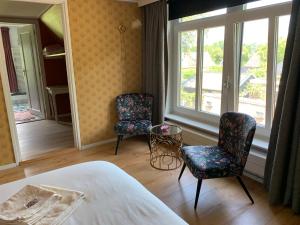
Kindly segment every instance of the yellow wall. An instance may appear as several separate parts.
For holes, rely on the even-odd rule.
[[[15,161],[14,158],[12,143],[10,134],[10,130],[6,110],[5,102],[4,98],[2,85],[1,76],[0,77],[0,166],[3,165],[12,163]]]
[[[120,94],[127,92],[140,91],[141,85],[141,29],[132,29],[130,24],[134,21],[141,18],[141,13],[136,4],[128,3],[122,3],[115,0],[69,0],[69,11],[72,45],[73,55],[80,123],[80,127],[82,144],[85,145],[115,137],[113,126],[116,121],[115,104],[115,97]],[[124,39],[125,45],[125,51],[121,51],[121,38],[118,28],[120,23],[124,24],[127,28]],[[126,62],[121,60],[121,54],[124,54]]]
[[[141,20],[141,13],[139,8],[135,4],[118,2],[115,0],[69,0],[69,13],[75,77],[80,124],[81,140],[83,145],[105,140],[115,137],[113,127],[116,121],[116,115],[114,101],[116,96],[122,93],[140,91],[141,87],[141,28],[132,28],[131,23],[137,19]],[[0,165],[14,162],[12,146],[3,95],[2,86],[0,86]],[[121,45],[121,38],[118,28],[120,24],[124,24],[127,28],[124,37],[124,45]]]

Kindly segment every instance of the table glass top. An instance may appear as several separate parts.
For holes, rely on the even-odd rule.
[[[179,127],[174,125],[162,124],[161,125],[157,125],[152,127],[151,129],[151,133],[153,134],[165,136],[174,135],[178,134],[182,132],[182,129]]]

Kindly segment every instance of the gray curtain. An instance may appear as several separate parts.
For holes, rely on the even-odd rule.
[[[274,117],[270,140],[266,165],[265,170],[265,185],[269,192],[269,199],[271,203],[278,204],[283,204],[291,207],[296,213],[300,213],[300,0],[294,0],[292,9],[290,25],[284,61],[283,70],[279,91],[278,99]]]
[[[153,125],[155,125],[163,122],[164,116],[167,87],[168,65],[167,30],[167,5],[166,0],[161,0],[154,3],[147,5],[143,7],[143,21],[142,52],[142,88],[143,92],[154,95],[153,118]]]

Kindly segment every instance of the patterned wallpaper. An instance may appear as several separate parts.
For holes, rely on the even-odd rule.
[[[116,121],[115,104],[115,97],[121,93],[139,91],[141,87],[141,28],[132,28],[132,22],[141,19],[141,13],[136,4],[118,2],[115,0],[69,0],[69,12],[73,55],[79,113],[81,136],[82,144],[84,145],[116,137],[112,127]],[[117,27],[122,23],[127,29],[122,38]]]
[[[10,135],[10,131],[7,114],[5,102],[4,98],[2,85],[1,76],[0,77],[0,166],[2,165],[9,164],[14,162],[14,156],[12,144]]]
[[[68,0],[74,67],[81,135],[82,144],[84,145],[116,137],[113,128],[116,118],[115,106],[114,102],[116,96],[122,93],[140,91],[141,87],[141,28],[132,28],[132,22],[141,19],[141,13],[136,4],[121,2],[114,0]],[[13,150],[10,135],[2,87],[0,85],[0,165],[14,162]],[[121,23],[127,28],[122,38],[119,32],[118,28]]]

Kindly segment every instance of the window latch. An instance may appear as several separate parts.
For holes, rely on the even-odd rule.
[[[226,80],[225,80],[223,84],[224,88],[225,88],[229,89],[231,85],[230,79],[229,75],[228,75]]]

